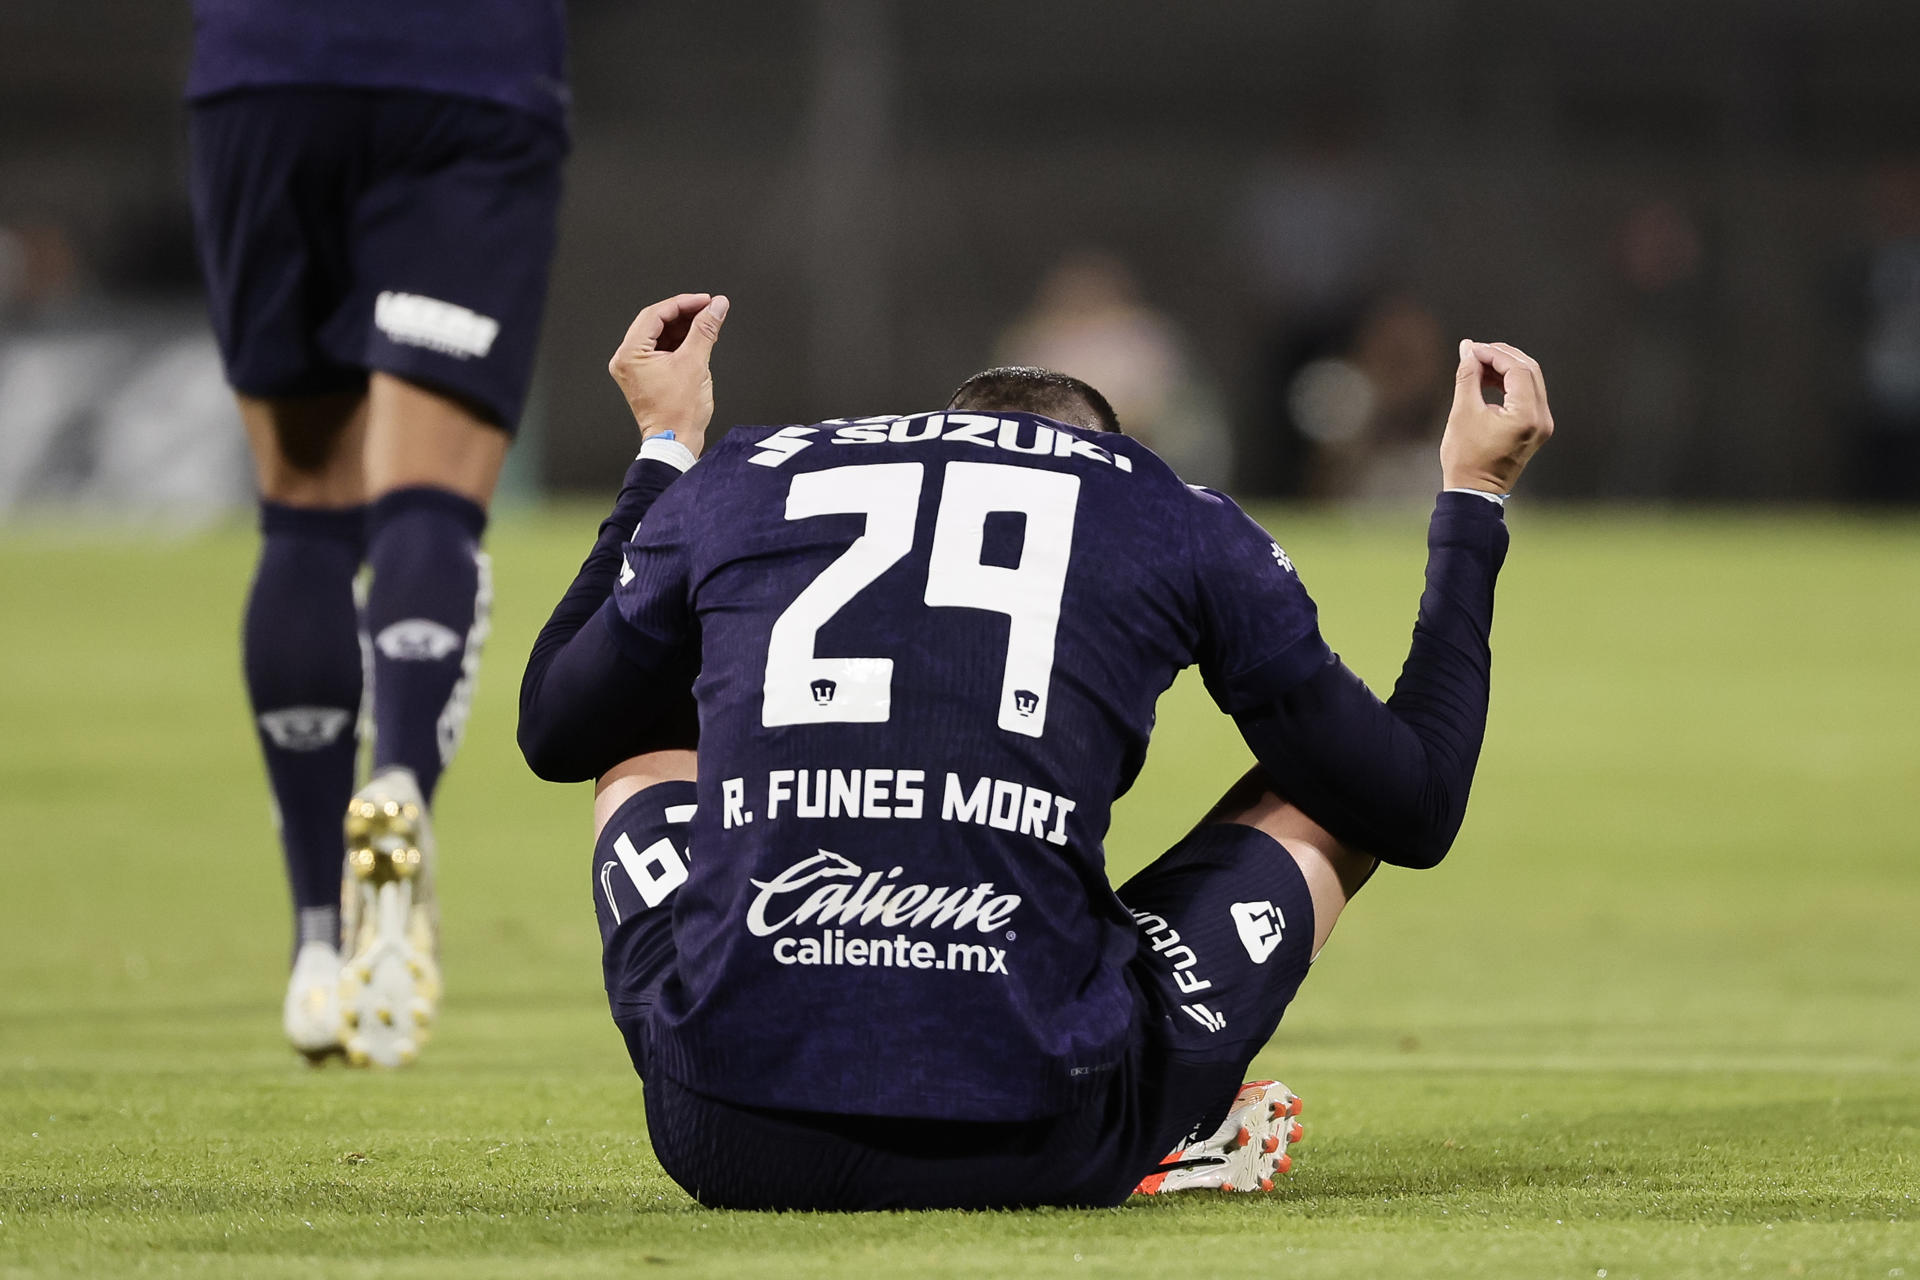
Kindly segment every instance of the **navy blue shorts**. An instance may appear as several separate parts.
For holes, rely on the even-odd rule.
[[[1133,1043],[1104,1089],[1077,1111],[1039,1122],[986,1123],[822,1114],[736,1104],[702,1095],[696,1081],[678,1081],[649,1069],[650,1013],[675,963],[670,900],[687,873],[687,830],[697,794],[693,783],[667,783],[630,797],[604,827],[594,852],[595,897],[609,1005],[646,1087],[645,1105],[655,1153],[670,1176],[704,1205],[729,1208],[846,1210],[1117,1205],[1175,1146],[1220,1124],[1253,1058],[1273,1035],[1310,964],[1314,921],[1308,888],[1295,860],[1272,839],[1251,827],[1214,823],[1196,830],[1118,890],[1140,927],[1140,944],[1127,976],[1135,997]]]
[[[457,398],[506,431],[514,429],[526,399],[555,239],[565,137],[554,125],[509,108],[472,99],[417,92],[314,87],[247,90],[195,103],[190,112],[191,192],[212,320],[231,385],[259,397],[293,397],[355,390],[377,369]]]

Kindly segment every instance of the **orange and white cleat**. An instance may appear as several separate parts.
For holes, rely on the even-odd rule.
[[[1209,1138],[1184,1142],[1136,1187],[1135,1194],[1151,1195],[1190,1190],[1261,1192],[1274,1190],[1276,1178],[1289,1172],[1293,1163],[1287,1149],[1302,1138],[1304,1130],[1296,1118],[1302,1110],[1302,1101],[1278,1081],[1253,1081],[1242,1086],[1221,1126]]]

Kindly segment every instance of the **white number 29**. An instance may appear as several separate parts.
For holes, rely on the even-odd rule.
[[[931,607],[975,608],[1009,617],[1008,646],[998,698],[997,725],[1004,730],[1038,738],[1044,734],[1061,604],[1070,557],[1080,480],[1070,474],[1000,464],[955,462],[947,466],[934,525],[924,602]],[[859,593],[912,550],[925,467],[918,462],[846,466],[794,476],[784,514],[789,521],[830,514],[865,514],[866,530],[798,595],[772,626],[763,691],[763,725],[884,722],[890,717],[893,659],[885,657],[822,658],[815,655],[817,632]],[[987,516],[1014,512],[1026,518],[1018,568],[982,563]]]

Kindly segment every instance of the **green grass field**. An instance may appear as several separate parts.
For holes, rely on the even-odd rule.
[[[534,781],[512,747],[513,698],[530,638],[593,535],[594,510],[505,515],[493,535],[499,610],[467,747],[443,789],[440,810],[447,1002],[437,1038],[416,1068],[388,1076],[305,1068],[279,1041],[288,914],[233,643],[254,538],[244,528],[172,542],[138,533],[12,532],[0,551],[0,1275],[185,1273],[205,1276],[974,1275],[1649,1277],[1708,1275],[1920,1275],[1920,523],[1825,517],[1646,517],[1544,512],[1521,505],[1501,597],[1493,720],[1468,827],[1443,869],[1381,874],[1354,906],[1260,1065],[1307,1098],[1307,1137],[1279,1194],[1138,1201],[1116,1211],[838,1217],[707,1213],[667,1181],[649,1154],[637,1085],[602,1005],[587,870],[587,793]],[[1271,521],[1321,603],[1325,632],[1384,691],[1403,653],[1423,556],[1418,517],[1271,513]],[[1191,680],[1164,700],[1154,755],[1109,841],[1117,874],[1169,843],[1243,765],[1245,752]]]

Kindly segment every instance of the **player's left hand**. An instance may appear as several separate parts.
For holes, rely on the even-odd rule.
[[[1451,489],[1472,489],[1501,494],[1510,493],[1532,456],[1553,434],[1554,427],[1540,365],[1524,352],[1508,344],[1462,340],[1454,397],[1440,448],[1444,487]],[[1490,404],[1483,392],[1499,396]]]
[[[649,305],[637,315],[608,365],[610,374],[622,390],[644,439],[668,430],[697,457],[703,451],[706,429],[714,412],[713,388],[709,360],[730,305],[726,296],[690,292]]]

